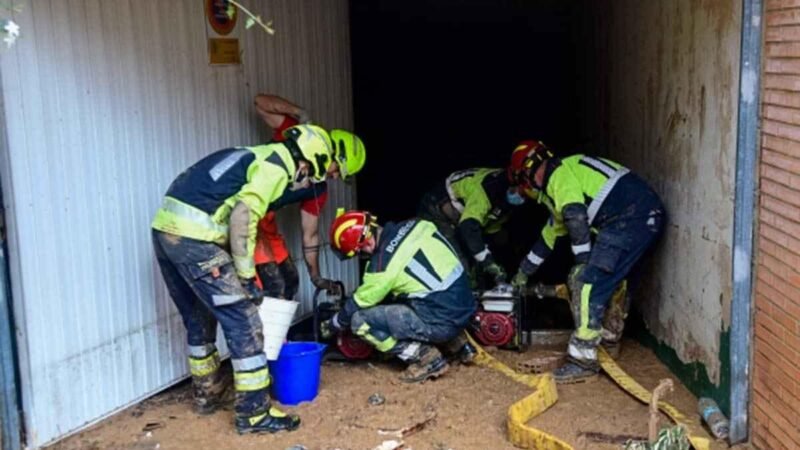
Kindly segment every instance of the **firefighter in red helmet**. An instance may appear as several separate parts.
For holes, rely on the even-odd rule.
[[[448,363],[436,345],[442,345],[445,352],[452,354],[463,362],[470,362],[476,351],[466,340],[464,330],[475,311],[476,305],[463,267],[451,244],[444,238],[433,223],[424,220],[414,219],[378,226],[374,216],[365,211],[350,211],[338,216],[333,222],[330,229],[331,248],[343,259],[361,256],[369,258],[361,284],[352,295],[346,299],[343,308],[323,325],[326,330],[339,331],[349,327],[354,333],[369,342],[378,350],[396,356],[409,365],[400,378],[406,382],[419,382],[442,375],[448,370]],[[387,304],[382,303],[389,295],[398,301]]]

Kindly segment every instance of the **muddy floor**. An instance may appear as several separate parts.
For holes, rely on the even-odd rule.
[[[406,447],[419,450],[474,449],[514,449],[505,436],[506,411],[509,405],[529,393],[530,389],[486,368],[454,366],[443,378],[420,385],[411,386],[395,381],[401,366],[383,362],[357,363],[325,362],[319,397],[312,403],[286,409],[300,415],[303,421],[300,429],[292,433],[258,436],[239,436],[233,431],[231,410],[222,410],[211,416],[196,416],[191,409],[191,392],[186,382],[118,414],[86,431],[51,446],[51,450],[82,449],[167,449],[171,450],[222,449],[301,449],[315,450],[350,449],[372,449],[391,437],[379,434],[379,429],[400,429],[436,415],[423,429],[405,438]],[[531,421],[530,425],[547,431],[582,449],[620,449],[620,444],[598,442],[592,434],[647,436],[647,407],[629,396],[605,376],[594,382],[582,385],[559,386],[559,402],[547,412]],[[671,374],[650,351],[631,341],[626,341],[618,363],[646,388],[651,389]],[[676,382],[676,390],[666,398],[686,415],[697,421],[696,398],[681,384]],[[495,350],[492,354],[515,368],[517,362],[529,359],[532,353],[524,354]],[[369,405],[368,397],[379,392],[386,400],[382,405]],[[717,442],[712,448],[723,449],[726,445]]]

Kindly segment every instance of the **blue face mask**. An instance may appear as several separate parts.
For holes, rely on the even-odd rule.
[[[519,194],[516,190],[508,189],[506,197],[508,203],[512,205],[517,206],[522,205],[525,201],[524,197]]]

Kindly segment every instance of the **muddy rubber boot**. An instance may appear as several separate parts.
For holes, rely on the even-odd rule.
[[[267,412],[257,415],[249,417],[236,416],[235,423],[236,430],[239,434],[258,433],[274,433],[282,431],[292,431],[297,429],[300,425],[300,418],[295,415],[290,415],[283,412],[274,407],[270,406]]]
[[[477,350],[469,341],[465,334],[462,332],[452,339],[444,343],[443,348],[444,352],[449,356],[451,360],[456,360],[463,364],[468,365],[474,362],[474,360],[477,354]]]
[[[552,372],[556,383],[561,384],[575,384],[584,383],[595,380],[597,378],[600,368],[597,362],[580,361],[571,357],[567,357],[566,363]]]
[[[447,361],[436,347],[425,345],[420,348],[419,353],[419,358],[415,361],[410,363],[408,367],[399,377],[401,381],[408,383],[419,383],[431,379],[436,378],[446,373],[449,368]]]
[[[210,374],[205,376],[192,376],[194,404],[193,408],[196,414],[207,415],[213,414],[222,405],[233,400],[232,381],[232,376],[228,373],[223,373],[219,369]]]

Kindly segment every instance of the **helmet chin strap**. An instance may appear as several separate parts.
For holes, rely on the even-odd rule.
[[[293,191],[309,187],[311,184],[311,179],[308,174],[308,171],[301,167],[298,167],[293,180],[289,189]]]

